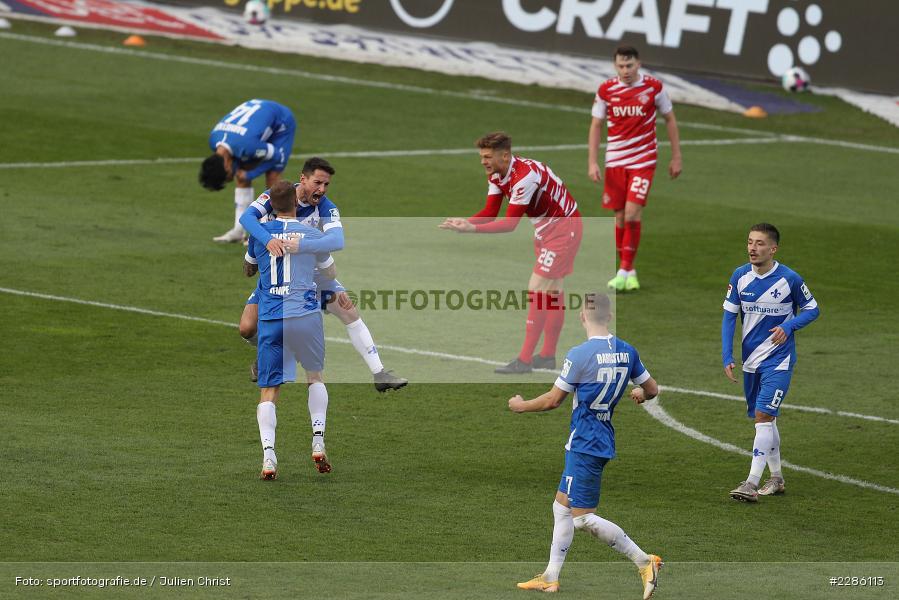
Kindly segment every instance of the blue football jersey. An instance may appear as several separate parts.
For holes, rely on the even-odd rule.
[[[326,196],[322,196],[317,206],[301,203],[297,207],[297,219],[302,223],[326,232],[335,227],[342,227],[338,207]],[[268,233],[259,225],[272,217],[273,211],[270,200],[270,190],[267,189],[255,199],[240,218],[240,222],[251,236],[265,243],[269,241]],[[326,267],[333,261],[329,256],[325,256],[320,259],[319,267]]]
[[[209,137],[209,146],[214,151],[220,146],[225,146],[234,158],[234,169],[242,168],[248,163],[267,161],[274,161],[279,165],[287,162],[291,149],[270,143],[271,139],[285,132],[292,132],[296,127],[293,115],[287,107],[269,100],[254,99],[243,103],[222,118],[213,128]],[[278,170],[277,165],[273,165],[273,169]]]
[[[324,233],[336,227],[344,227],[340,220],[340,212],[335,204],[326,196],[322,196],[317,205],[301,203],[297,205],[297,220],[305,225],[319,229]],[[250,205],[240,218],[240,222],[253,238],[267,244],[270,238],[268,232],[260,225],[270,219],[274,213],[270,195],[271,190],[264,190]],[[326,254],[319,257],[319,267],[326,267],[335,261]],[[295,182],[294,187],[300,185]]]
[[[789,370],[796,363],[795,336],[789,334],[786,343],[778,345],[773,344],[771,328],[782,326],[788,334],[792,331],[789,323],[802,311],[814,311],[817,317],[817,302],[803,280],[796,272],[775,261],[773,268],[763,275],[756,274],[749,263],[737,268],[730,279],[723,307],[725,311],[740,315],[742,323],[742,351],[743,371],[751,373],[768,370]]]
[[[302,223],[326,232],[333,227],[342,227],[338,207],[326,196],[322,196],[316,206],[300,202],[297,207],[297,219]],[[250,204],[248,211],[255,213],[257,220],[264,220],[274,213],[270,201],[270,190],[266,189]],[[300,184],[294,184],[296,188]]]
[[[292,254],[288,253],[281,257],[272,256],[263,244],[252,237],[246,258],[254,257],[259,269],[259,282],[257,289],[259,296],[259,320],[271,320],[300,316],[320,310],[314,279],[316,253],[304,252],[303,245],[308,240],[320,239],[325,236],[321,231],[302,224],[294,219],[277,218],[262,225],[274,238],[287,239],[293,234],[301,234],[300,252]]]
[[[610,335],[605,337],[592,337],[586,342],[571,349],[565,358],[561,372],[555,383],[556,387],[575,394],[568,442],[564,448],[568,450],[611,459],[615,456],[614,428],[611,421],[614,408],[625,392],[629,381],[638,385],[647,381],[651,376],[642,363],[635,348],[622,340]]]

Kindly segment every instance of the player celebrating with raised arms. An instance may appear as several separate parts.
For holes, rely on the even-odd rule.
[[[738,314],[742,321],[742,349],[744,394],[747,402],[747,415],[755,421],[755,436],[749,478],[729,493],[731,497],[740,501],[757,502],[759,495],[783,495],[785,488],[781,470],[780,439],[777,423],[780,408],[789,388],[796,357],[794,333],[816,319],[820,313],[817,303],[800,275],[774,260],[780,236],[776,227],[767,223],[759,223],[750,229],[747,245],[750,262],[736,269],[731,277],[723,306],[722,337],[722,357],[725,375],[734,382],[733,338]],[[767,463],[771,477],[758,488]]]
[[[598,150],[601,142],[603,123],[607,121],[609,132],[605,156],[605,181],[602,202],[603,208],[614,210],[615,219],[616,247],[620,262],[618,273],[608,283],[609,288],[618,291],[634,291],[640,288],[634,263],[641,236],[641,218],[653,180],[657,158],[656,117],[657,112],[663,116],[672,150],[672,157],[668,168],[671,178],[677,178],[683,169],[678,129],[671,102],[660,81],[639,72],[641,65],[638,52],[634,47],[625,46],[617,49],[614,56],[614,63],[618,76],[601,84],[595,97],[588,139],[588,175],[597,184],[604,179],[598,163]]]
[[[566,357],[560,374],[549,391],[534,399],[526,401],[519,395],[508,400],[509,409],[517,413],[552,410],[560,406],[569,393],[575,393],[575,397],[568,440],[565,446],[565,466],[553,503],[554,524],[549,562],[544,572],[526,582],[517,584],[520,589],[554,592],[559,591],[559,575],[573,540],[575,529],[586,531],[633,561],[638,568],[643,584],[643,599],[649,599],[657,585],[658,572],[663,563],[659,556],[647,554],[616,524],[597,515],[603,469],[615,455],[615,432],[611,422],[613,412],[629,381],[638,386],[632,389],[630,396],[637,405],[658,395],[658,385],[646,369],[634,347],[612,335],[608,329],[611,318],[611,301],[605,293],[586,293],[580,319],[589,340],[571,349]]]
[[[343,248],[343,229],[335,228],[326,233],[299,222],[295,217],[296,205],[293,185],[286,181],[276,182],[271,191],[271,202],[277,218],[262,225],[266,230],[285,242],[288,252],[278,258],[270,253],[259,240],[252,238],[250,244],[258,257],[259,281],[257,292],[259,299],[259,337],[258,341],[260,397],[257,408],[257,418],[264,455],[261,478],[270,480],[277,478],[277,459],[275,453],[276,405],[282,383],[295,381],[297,362],[301,363],[305,371],[308,388],[308,405],[312,427],[312,458],[321,473],[330,472],[331,466],[325,453],[324,436],[329,395],[322,379],[325,351],[322,318],[313,279],[317,257]]]
[[[217,242],[228,243],[242,241],[245,232],[238,221],[254,198],[252,180],[265,173],[267,189],[271,187],[280,177],[291,155],[297,125],[289,108],[273,101],[254,99],[243,103],[234,109],[214,126],[209,137],[209,146],[215,153],[203,161],[199,176],[200,183],[210,191],[222,190],[227,182],[235,180],[235,215],[232,229],[212,239]]]
[[[487,203],[483,209],[470,218],[448,218],[439,227],[463,233],[504,233],[514,230],[522,216],[528,216],[535,229],[534,249],[536,262],[528,283],[528,310],[524,342],[518,356],[508,364],[496,369],[495,373],[506,374],[529,373],[534,368],[556,369],[555,352],[564,321],[563,280],[571,273],[582,236],[582,221],[576,202],[564,184],[548,166],[538,161],[513,155],[511,139],[505,132],[492,132],[476,141],[488,181]],[[504,219],[496,220],[504,197],[509,197],[509,202]],[[532,355],[542,334],[544,344],[538,356]]]

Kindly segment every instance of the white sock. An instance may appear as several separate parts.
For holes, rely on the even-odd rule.
[[[626,272],[626,276],[629,277],[636,276],[636,270],[634,269],[632,269]]]
[[[588,513],[574,518],[573,523],[577,529],[585,530],[619,552],[626,555],[639,568],[644,568],[650,564],[649,556],[636,545],[619,526],[612,522],[604,519],[593,513]]]
[[[248,208],[255,198],[253,188],[235,188],[235,218],[234,229],[241,228],[239,220],[245,210]]]
[[[753,485],[758,486],[765,467],[767,462],[767,458],[773,445],[774,437],[772,422],[755,423],[756,433],[753,448],[753,455],[750,472],[747,481]]]
[[[277,421],[276,416],[276,407],[274,403],[270,401],[262,402],[257,405],[257,421],[260,433],[260,437],[264,452],[264,459],[269,459],[276,460],[274,452],[275,440],[275,433]]]
[[[379,373],[384,368],[369,330],[361,318],[354,322],[346,325],[348,335],[354,347],[366,363],[372,374]]]
[[[326,422],[326,416],[328,404],[328,393],[324,383],[318,382],[311,384],[308,388],[308,406],[313,434],[323,435],[325,430]]]
[[[575,530],[570,508],[564,506],[555,500],[553,504],[554,524],[549,562],[544,573],[544,579],[549,582],[558,581],[560,572],[572,542]]]
[[[623,277],[627,277],[629,273],[629,271],[624,269],[619,269],[617,272],[617,276]]]
[[[767,458],[767,463],[771,476],[782,478],[780,450],[780,437],[778,428],[775,419],[772,423],[773,437],[773,442]]]

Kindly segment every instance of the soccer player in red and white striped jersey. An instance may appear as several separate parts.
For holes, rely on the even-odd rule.
[[[604,179],[598,163],[598,150],[601,142],[603,123],[608,122],[608,137],[605,156],[605,181],[602,202],[603,208],[614,210],[616,222],[616,246],[620,261],[620,267],[615,277],[608,282],[609,287],[618,291],[632,291],[640,288],[634,264],[641,233],[641,217],[653,179],[657,158],[656,116],[660,112],[664,119],[673,154],[668,169],[671,179],[678,177],[682,169],[682,162],[678,128],[671,101],[659,80],[640,73],[639,53],[635,48],[624,46],[617,49],[614,56],[614,62],[618,77],[607,80],[600,85],[593,104],[588,146],[588,175],[597,184]]]
[[[488,193],[485,207],[470,218],[447,218],[440,227],[462,233],[501,233],[513,231],[521,218],[527,215],[535,229],[534,249],[536,262],[528,284],[528,310],[525,339],[518,357],[495,372],[505,374],[528,373],[534,368],[556,369],[555,351],[564,320],[562,288],[564,278],[571,273],[582,235],[582,220],[576,202],[562,181],[544,163],[512,154],[510,137],[503,132],[493,132],[482,137],[476,142],[488,179]],[[510,198],[504,219],[496,220],[504,198]],[[543,345],[538,356],[533,354],[542,333]]]

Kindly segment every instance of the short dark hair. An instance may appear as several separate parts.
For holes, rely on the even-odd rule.
[[[763,222],[752,226],[749,232],[761,232],[765,234],[773,241],[775,245],[778,245],[780,236],[778,229],[770,223]]]
[[[639,52],[635,47],[631,46],[620,46],[617,47],[613,56],[613,59],[618,56],[621,56],[625,58],[633,58],[639,61]]]
[[[201,167],[198,178],[200,184],[205,188],[211,191],[217,191],[223,189],[228,176],[223,156],[216,154],[212,154],[203,161]]]
[[[512,146],[512,141],[510,136],[506,133],[502,131],[496,131],[487,134],[476,140],[476,146],[480,149],[485,149],[487,148],[495,150],[499,149],[502,150],[510,151]]]
[[[280,180],[273,185],[269,191],[269,195],[271,206],[275,213],[296,213],[296,191],[292,182],[285,180]]]
[[[312,175],[317,170],[321,170],[333,176],[336,171],[328,161],[319,157],[310,157],[304,164],[301,173],[307,176]]]
[[[608,295],[602,292],[589,292],[584,295],[584,310],[587,318],[592,322],[600,324],[607,324],[611,317],[611,301]]]

